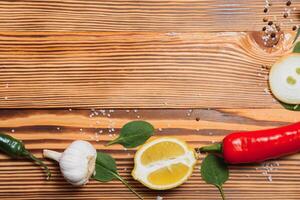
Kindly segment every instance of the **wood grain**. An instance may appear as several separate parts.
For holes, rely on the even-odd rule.
[[[212,33],[180,33],[173,35],[167,33],[145,32],[141,33],[131,32],[64,33],[2,32],[0,36],[0,67],[1,71],[0,82],[0,108],[32,108],[65,107],[106,107],[124,108],[128,107],[161,108],[187,108],[191,107],[206,108],[252,108],[279,107],[268,92],[267,78],[268,70],[263,69],[262,65],[271,65],[280,56],[290,51],[294,34],[290,32],[279,35],[280,40],[274,48],[268,48],[263,45],[260,32]]]
[[[148,199],[156,199],[157,194],[167,199],[194,199],[213,200],[220,199],[218,192],[215,188],[202,182],[199,172],[199,163],[196,167],[193,176],[182,186],[176,189],[168,191],[150,191],[132,179],[130,175],[133,165],[134,150],[125,150],[117,145],[105,149],[104,144],[118,135],[120,127],[130,120],[141,119],[151,122],[156,128],[156,137],[165,136],[177,137],[187,141],[193,147],[198,147],[215,141],[219,141],[227,134],[234,131],[246,131],[274,127],[288,124],[300,120],[300,112],[291,112],[280,109],[222,109],[172,110],[105,110],[105,112],[97,110],[71,110],[67,109],[53,110],[7,110],[1,109],[0,114],[0,130],[8,133],[22,140],[30,150],[40,157],[43,149],[47,148],[61,151],[72,141],[76,139],[82,139],[90,141],[98,149],[112,154],[117,160],[119,173],[126,179],[141,193]],[[0,199],[7,199],[121,199],[136,199],[120,182],[102,183],[92,181],[83,188],[75,188],[66,183],[61,176],[56,163],[46,161],[53,173],[52,181],[46,181],[43,173],[40,168],[25,160],[13,160],[1,154],[0,159]],[[225,184],[226,194],[229,200],[252,199],[294,200],[299,197],[299,166],[300,156],[298,154],[261,164],[238,166],[231,166],[230,180]],[[265,164],[276,163],[273,170],[266,172]],[[272,181],[267,180],[270,174]],[[114,128],[114,132],[108,132]],[[104,132],[99,133],[100,129]]]
[[[293,10],[293,8],[299,8],[300,2],[294,0],[291,6],[291,17],[287,19],[283,18],[284,9],[290,9],[286,7],[286,0],[272,0],[272,5],[268,14],[263,13],[265,5],[265,0],[242,1],[228,0],[162,0],[113,0],[109,1],[89,0],[65,0],[61,1],[53,0],[20,0],[16,1],[8,0],[4,0],[0,2],[0,31],[168,31],[172,32],[193,31],[252,31],[259,31],[266,23],[262,20],[266,16],[271,20],[282,25],[282,29],[287,30],[291,30],[292,26],[300,23],[299,13],[299,9]],[[292,23],[289,19],[293,19]]]

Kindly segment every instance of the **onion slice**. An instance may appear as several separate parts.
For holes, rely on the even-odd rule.
[[[300,104],[300,54],[296,53],[292,53],[279,59],[273,66],[271,69],[269,76],[269,84],[272,92],[275,97],[279,100],[285,103],[290,104]]]

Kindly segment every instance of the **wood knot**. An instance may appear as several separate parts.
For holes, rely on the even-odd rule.
[[[277,48],[275,47],[281,46],[283,42],[284,38],[284,34],[282,31],[276,32],[271,32],[262,31],[258,32],[253,32],[251,35],[253,39],[261,48],[267,50],[265,51],[271,52],[275,51]]]

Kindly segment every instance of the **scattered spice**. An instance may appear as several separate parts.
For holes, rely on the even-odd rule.
[[[268,18],[266,17],[264,17],[263,20],[263,22],[268,22]]]
[[[288,0],[286,3],[287,6],[289,6],[293,3],[289,0]]]
[[[297,26],[295,24],[292,29],[294,31],[298,30],[297,29]]]
[[[275,38],[276,37],[276,33],[274,32],[272,32],[271,35],[272,38]]]
[[[163,197],[159,196],[157,196],[156,200],[163,200]]]

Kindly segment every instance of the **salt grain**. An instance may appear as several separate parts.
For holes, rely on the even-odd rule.
[[[157,196],[156,200],[163,200],[163,197],[159,196]]]
[[[270,92],[268,88],[264,88],[264,93],[268,95],[270,94]]]
[[[267,178],[269,182],[272,182],[272,176],[270,174]]]
[[[10,131],[13,133],[16,131],[13,129]]]

